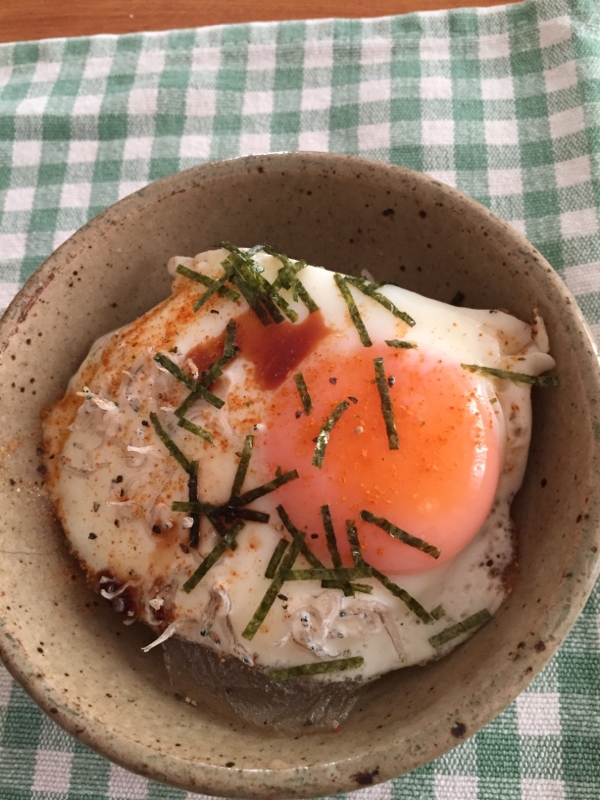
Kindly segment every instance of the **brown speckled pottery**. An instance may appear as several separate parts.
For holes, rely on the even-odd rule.
[[[287,154],[252,157],[201,166],[160,181],[114,205],[74,235],[34,275],[5,314],[0,333],[0,587],[0,650],[9,669],[46,713],[83,742],[127,768],[192,791],[246,798],[309,797],[347,791],[391,778],[426,763],[475,732],[515,698],[553,654],[583,606],[599,570],[598,408],[599,382],[597,355],[577,306],[555,273],[528,242],[481,206],[444,185],[405,169],[345,156],[316,154]],[[513,509],[520,540],[521,577],[511,597],[488,625],[444,660],[394,673],[373,684],[339,733],[284,737],[179,701],[168,687],[160,653],[141,654],[149,634],[142,626],[124,627],[120,618],[89,590],[68,552],[43,496],[39,453],[41,411],[60,396],[93,341],[101,334],[134,318],[163,298],[170,288],[165,263],[172,254],[196,254],[224,238],[246,246],[266,241],[280,251],[315,264],[356,274],[365,268],[384,279],[447,302],[460,290],[471,307],[502,307],[527,320],[536,306],[545,318],[561,384],[558,389],[534,390],[534,434],[526,480]]]

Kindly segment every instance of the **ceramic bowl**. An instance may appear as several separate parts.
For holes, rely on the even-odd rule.
[[[117,203],[76,233],[34,274],[5,314],[0,330],[0,586],[0,649],[10,671],[45,712],[82,742],[129,769],[188,790],[232,797],[259,798],[310,797],[352,790],[397,776],[432,760],[478,730],[515,698],[554,653],[582,608],[599,572],[599,380],[597,354],[576,303],[552,269],[530,243],[480,205],[442,184],[406,169],[346,156],[317,154],[284,154],[252,157],[201,166],[159,181]],[[366,267],[379,278],[446,302],[462,291],[465,306],[505,308],[526,320],[536,306],[546,320],[561,386],[555,390],[534,390],[534,432],[526,479],[514,505],[521,572],[517,585],[496,616],[470,640],[438,662],[389,674],[371,685],[339,733],[286,737],[183,703],[170,691],[160,653],[141,654],[148,630],[123,627],[121,619],[87,589],[44,497],[40,454],[40,414],[60,396],[94,339],[149,309],[170,292],[165,264],[170,255],[200,253],[222,239],[248,245],[264,241],[290,256],[356,275]]]

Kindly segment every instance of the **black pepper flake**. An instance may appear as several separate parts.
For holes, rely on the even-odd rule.
[[[295,413],[295,418],[298,419],[303,415],[303,410],[297,410]]]
[[[337,378],[335,377],[330,377],[329,380],[330,383],[334,385],[337,384]]]
[[[117,477],[112,480],[112,484],[113,483],[117,484],[122,482],[123,481],[123,477],[122,475],[118,475]]]
[[[156,534],[160,534],[161,532],[161,527],[157,524],[156,524],[152,526],[152,532]]]
[[[457,738],[461,738],[465,735],[466,731],[466,727],[462,722],[457,722],[451,729],[451,733],[453,737]]]
[[[311,539],[318,539],[320,534],[314,533],[312,534],[311,535]]]
[[[15,486],[16,485],[16,481],[12,478],[11,479],[10,477],[9,482],[11,486]]]
[[[88,539],[89,539],[93,540],[97,538],[97,534],[92,532],[88,534]]]
[[[288,599],[288,597],[283,594],[278,594],[277,597],[283,601],[287,601]]]
[[[356,397],[352,396],[348,396],[348,398],[353,404],[357,404],[358,403],[358,399]]]
[[[391,387],[395,384],[395,377],[391,375],[389,375],[387,380],[388,386]]]
[[[180,549],[186,554],[188,554],[190,551],[188,546],[182,543],[180,543]]]
[[[45,474],[47,472],[47,468],[45,465],[41,464],[37,467],[37,471],[41,474]]]
[[[143,425],[141,426],[147,427],[149,426],[149,422],[146,420],[142,420],[141,424]]]
[[[235,762],[231,762],[231,761],[225,764],[226,767],[231,768],[235,766]]]
[[[219,314],[219,311],[215,309],[211,309],[210,313],[215,314]]]
[[[115,527],[119,527],[120,525],[120,523],[118,519],[115,519],[114,522]]]
[[[93,511],[96,512],[99,510],[100,506],[101,505],[97,502],[94,502],[92,508],[93,506]]]

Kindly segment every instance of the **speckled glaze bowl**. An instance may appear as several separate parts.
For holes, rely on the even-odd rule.
[[[548,264],[521,236],[473,201],[446,186],[408,170],[346,156],[315,154],[284,154],[252,157],[201,166],[159,181],[116,204],[75,234],[36,272],[7,311],[0,329],[0,652],[12,674],[53,719],[86,744],[129,769],[188,790],[244,798],[312,797],[346,791],[389,779],[430,761],[478,730],[516,697],[556,650],[582,608],[599,572],[599,380],[597,354],[576,303]],[[164,263],[173,254],[196,254],[224,238],[246,246],[265,241],[287,255],[352,274],[368,267],[377,277],[447,302],[460,290],[468,306],[505,308],[526,320],[537,306],[546,321],[561,383],[557,390],[534,390],[534,433],[526,480],[513,508],[520,541],[521,576],[512,595],[489,624],[441,661],[392,673],[371,685],[339,733],[284,737],[179,701],[170,690],[159,651],[141,654],[149,634],[140,627],[125,628],[107,604],[87,590],[81,573],[69,554],[43,494],[43,468],[39,465],[40,415],[62,392],[96,337],[133,319],[166,296],[170,286]]]

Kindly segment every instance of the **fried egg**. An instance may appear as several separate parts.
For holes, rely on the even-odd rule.
[[[527,324],[500,310],[471,310],[450,306],[397,287],[336,274],[259,249],[241,250],[229,246],[192,257],[174,257],[168,266],[174,282],[171,296],[138,320],[98,340],[44,424],[48,486],[70,545],[96,588],[129,623],[140,619],[156,631],[149,648],[176,635],[276,677],[312,674],[319,680],[366,679],[445,654],[495,613],[510,590],[517,558],[509,506],[523,479],[531,430],[530,388],[540,374],[554,368],[542,319]]]

